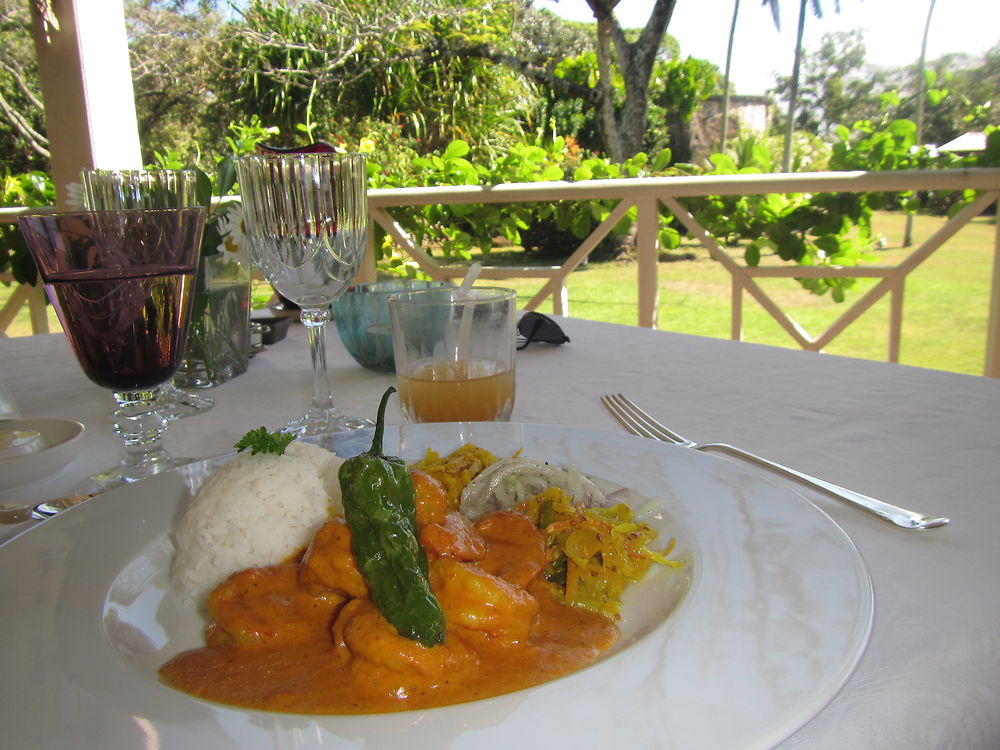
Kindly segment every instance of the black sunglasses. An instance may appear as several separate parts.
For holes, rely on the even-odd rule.
[[[544,315],[536,312],[527,312],[522,316],[517,325],[518,341],[517,350],[523,349],[533,342],[538,342],[558,345],[569,342],[569,338],[562,330],[557,323]]]

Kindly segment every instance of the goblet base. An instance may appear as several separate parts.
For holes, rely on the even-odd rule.
[[[327,433],[361,429],[373,427],[374,423],[367,418],[345,416],[337,408],[331,407],[323,409],[311,409],[304,415],[289,422],[282,428],[281,432],[302,437],[320,435]]]
[[[158,412],[166,419],[171,421],[199,414],[209,410],[214,404],[214,399],[210,396],[192,393],[183,390],[169,382],[160,386],[155,407]]]
[[[172,470],[195,461],[193,458],[179,458],[167,455],[165,461],[148,463],[143,467],[143,471],[137,472],[122,465],[115,466],[95,473],[75,484],[72,490],[72,494],[97,494],[123,486],[129,485],[155,475]]]

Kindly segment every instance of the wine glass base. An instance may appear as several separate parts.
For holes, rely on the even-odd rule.
[[[302,437],[320,435],[328,433],[369,428],[374,426],[373,421],[363,418],[346,416],[342,414],[335,408],[327,409],[313,409],[303,416],[289,422],[282,428],[281,432]]]
[[[214,399],[210,396],[192,393],[183,390],[169,382],[160,386],[156,403],[156,409],[166,420],[174,420],[196,415],[211,409],[214,404]]]
[[[124,467],[119,465],[95,473],[75,484],[72,490],[72,494],[86,495],[94,495],[120,487],[130,485],[142,480],[171,470],[195,461],[197,459],[171,457],[170,461],[147,467],[146,471],[138,475],[134,472],[127,474]]]

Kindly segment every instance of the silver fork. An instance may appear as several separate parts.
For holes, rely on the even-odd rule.
[[[653,418],[622,394],[601,396],[601,401],[612,414],[633,434],[666,442],[701,451],[718,450],[745,459],[799,481],[905,529],[921,530],[943,526],[949,523],[949,518],[931,517],[898,507],[787,467],[726,443],[696,443],[677,434]]]

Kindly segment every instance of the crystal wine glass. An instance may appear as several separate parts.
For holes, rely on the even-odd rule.
[[[168,422],[156,409],[157,388],[173,376],[182,356],[193,299],[192,294],[206,212],[200,207],[180,209],[76,212],[18,216],[18,222],[65,333],[83,371],[95,383],[115,392],[114,428],[123,440],[126,455],[119,466],[93,476],[76,488],[80,492],[97,492],[122,483],[140,480],[176,465],[160,440]]]
[[[107,211],[131,209],[184,208],[198,206],[197,191],[197,173],[194,169],[180,170],[123,170],[83,169],[80,174],[84,208],[88,210]],[[186,391],[168,381],[160,386],[157,400],[159,409],[166,419],[177,419],[205,412],[215,404],[211,396]]]
[[[307,414],[286,424],[284,430],[301,436],[371,426],[370,420],[345,416],[334,406],[328,381],[325,348],[325,327],[331,316],[331,302],[341,295],[359,270],[367,245],[367,181],[365,157],[358,154],[262,154],[240,157],[236,161],[250,254],[268,281],[279,293],[301,307],[301,319],[308,331],[313,371],[313,398]]]

